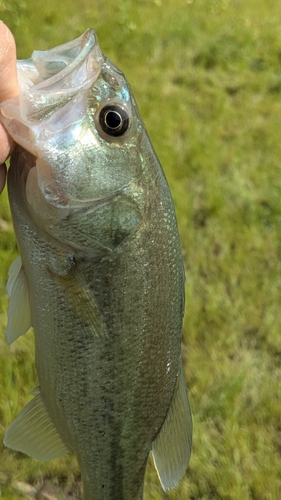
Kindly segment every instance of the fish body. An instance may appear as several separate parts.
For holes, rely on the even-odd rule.
[[[6,445],[41,460],[48,460],[70,451],[75,453],[81,470],[84,500],[142,500],[146,461],[151,450],[163,489],[174,487],[184,474],[190,457],[192,425],[181,360],[181,335],[184,304],[184,273],[175,213],[168,185],[139,114],[134,98],[123,74],[102,54],[93,30],[73,41],[46,52],[34,52],[31,59],[17,63],[22,94],[2,105],[1,119],[19,146],[12,157],[8,178],[9,198],[20,255],[11,268],[7,289],[10,296],[8,315],[7,339],[11,343],[32,325],[35,333],[35,357],[40,387],[35,390],[31,400],[8,429],[4,441]]]

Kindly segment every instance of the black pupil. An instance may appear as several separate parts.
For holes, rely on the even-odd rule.
[[[130,123],[130,119],[128,113],[126,109],[120,106],[114,104],[110,104],[103,107],[99,114],[99,124],[102,130],[109,136],[116,137],[121,136],[128,130]]]
[[[122,119],[119,113],[115,111],[108,111],[105,116],[105,122],[108,127],[114,130],[119,128],[122,122]]]

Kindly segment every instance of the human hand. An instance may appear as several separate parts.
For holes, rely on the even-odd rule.
[[[14,37],[6,25],[0,20],[0,102],[4,101],[13,97],[19,93],[19,87],[17,79],[16,64],[16,47]],[[10,155],[15,145],[13,140],[6,130],[3,124],[0,122],[0,194],[5,186],[6,176],[6,166],[4,162]]]

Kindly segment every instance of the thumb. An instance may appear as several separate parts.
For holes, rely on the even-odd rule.
[[[16,47],[14,37],[6,25],[0,20],[0,103],[17,95],[20,91],[17,79],[16,62]],[[14,147],[14,142],[7,132],[3,124],[0,123],[0,194],[5,184],[6,170],[4,162],[11,153]]]
[[[13,97],[19,93],[19,87],[17,79],[16,60],[16,46],[14,38],[12,34],[6,25],[0,20],[0,87],[0,102],[4,101]]]

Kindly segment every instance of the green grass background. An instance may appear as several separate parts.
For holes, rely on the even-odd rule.
[[[279,500],[281,496],[281,230],[281,3],[276,0],[121,0],[79,0],[34,2],[30,0],[0,0],[1,17],[11,28],[16,38],[19,58],[29,57],[33,49],[46,49],[77,37],[89,26],[96,28],[102,49],[125,73],[133,89],[153,143],[165,170],[175,202],[186,270],[186,306],[183,353],[194,423],[194,445],[190,466],[185,477],[177,488],[165,495],[162,491],[152,464],[148,465],[144,500],[180,499]],[[33,340],[31,332],[10,347],[4,342],[7,302],[5,290],[8,268],[17,251],[5,192],[0,202],[0,442],[6,428],[26,402],[28,393],[37,383],[33,360]],[[74,458],[69,457],[43,464],[7,449],[0,444],[0,496],[8,500],[26,498],[14,488],[15,480],[37,485],[45,481],[59,486],[63,496],[67,490],[76,491],[79,474]]]

